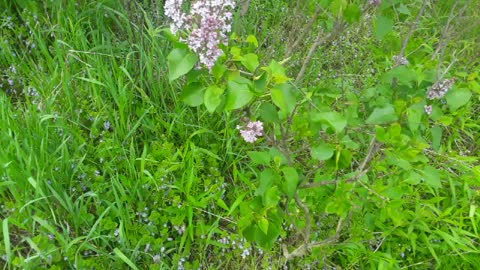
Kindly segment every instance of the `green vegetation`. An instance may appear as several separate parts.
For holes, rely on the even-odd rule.
[[[228,46],[211,71],[199,64],[199,57],[184,42],[185,31],[175,35],[168,29],[171,20],[164,15],[164,1],[116,0],[80,1],[56,0],[42,1],[0,0],[0,267],[6,269],[477,269],[480,264],[480,160],[480,67],[480,0],[383,0],[237,1]],[[249,144],[242,137],[252,121],[261,121],[263,128]]]

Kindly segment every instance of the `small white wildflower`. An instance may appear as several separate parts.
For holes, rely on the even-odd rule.
[[[244,259],[248,256],[250,255],[250,251],[247,247],[246,249],[244,249],[241,255],[242,258]]]
[[[157,255],[153,256],[153,263],[155,264],[159,264],[161,261],[161,255],[159,254],[155,254]]]

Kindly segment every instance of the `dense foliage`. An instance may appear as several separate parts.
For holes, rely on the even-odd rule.
[[[440,269],[477,269],[480,262],[480,211],[479,115],[480,107],[480,0],[380,0],[366,1],[348,0],[137,1],[123,0],[40,1],[0,0],[0,236],[0,265],[5,269]]]

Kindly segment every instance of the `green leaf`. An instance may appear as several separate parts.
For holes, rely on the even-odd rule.
[[[235,46],[233,46],[230,50],[230,52],[233,57],[232,59],[235,61],[238,61],[242,59],[241,53],[242,55],[241,49]]]
[[[415,104],[408,108],[407,111],[408,126],[412,132],[416,132],[418,129],[422,118],[425,113],[422,104]]]
[[[352,161],[352,152],[347,149],[342,149],[339,156],[337,155],[338,158],[337,159],[336,167],[340,169],[348,168],[351,167]]]
[[[333,156],[335,149],[332,145],[323,143],[322,144],[312,147],[311,153],[312,157],[313,158],[321,161],[330,159]]]
[[[341,14],[342,11],[346,8],[348,3],[347,0],[334,0],[330,3],[330,7],[332,11],[332,12],[335,16],[336,17]]]
[[[249,85],[244,83],[240,83],[236,81],[228,81],[227,86],[227,94],[226,99],[225,110],[232,110],[240,108],[247,104],[253,98],[253,94],[250,89]]]
[[[287,77],[285,73],[285,68],[275,60],[272,60],[269,65],[268,67],[262,68],[263,69],[267,71],[272,78],[274,83],[281,84],[287,82],[290,78]]]
[[[212,85],[207,88],[204,95],[204,102],[205,106],[210,113],[214,112],[215,110],[220,104],[222,100],[221,97],[224,91],[225,90],[215,85]]]
[[[406,66],[399,66],[387,72],[383,75],[381,77],[381,81],[386,84],[391,84],[394,78],[396,79],[397,84],[405,85],[410,86],[413,82],[417,80],[418,78],[416,71],[411,69]]]
[[[350,138],[351,137],[347,135],[343,137],[340,142],[342,146],[344,146],[352,150],[357,150],[360,146],[359,144]]]
[[[370,115],[366,121],[367,124],[382,124],[392,122],[398,120],[398,116],[395,113],[394,107],[390,104],[387,104],[385,107],[381,108],[375,108],[371,115]]]
[[[227,67],[223,64],[218,64],[221,62],[217,61],[217,63],[213,66],[212,71],[212,73],[217,80],[218,80],[224,75],[227,70]]]
[[[256,37],[252,35],[249,35],[246,40],[246,42],[252,44],[256,47],[260,46],[259,45]]]
[[[248,151],[247,153],[254,164],[261,165],[269,165],[271,161],[271,157],[269,152],[262,152],[252,151]]]
[[[259,227],[261,231],[267,235],[268,233],[269,222],[268,221],[265,217],[263,217],[259,219],[258,224]]]
[[[276,175],[274,171],[270,169],[266,169],[260,174],[259,179],[259,185],[255,193],[255,195],[263,197],[266,191],[272,187]]]
[[[376,17],[375,26],[375,34],[376,38],[381,39],[383,39],[385,36],[386,35],[393,30],[393,26],[394,24],[392,19],[382,16],[378,16]]]
[[[268,81],[268,75],[265,71],[263,74],[258,77],[255,78],[253,82],[254,87],[254,91],[257,93],[262,94],[265,92]]]
[[[345,20],[349,23],[358,22],[361,15],[361,11],[359,7],[357,5],[353,4],[349,4],[343,13]]]
[[[244,55],[241,61],[242,65],[246,67],[245,68],[251,72],[254,72],[258,66],[259,64],[258,56],[257,55],[252,53],[247,53],[249,54]]]
[[[288,159],[285,156],[281,151],[274,147],[271,147],[269,152],[274,161],[277,166],[283,165],[288,163]]]
[[[263,205],[267,208],[272,208],[277,206],[281,198],[277,186],[272,186],[267,190],[262,198]]]
[[[229,211],[228,214],[229,215],[231,215],[236,209],[244,200],[243,199],[247,193],[246,192],[244,193],[239,196],[237,196],[237,197],[231,206]]]
[[[376,127],[376,137],[379,142],[385,142],[386,140],[386,131],[384,127],[380,126],[376,126],[375,129]]]
[[[333,111],[329,112],[314,113],[310,119],[314,122],[319,122],[324,123],[328,125],[337,133],[339,133],[343,131],[347,124],[347,121],[345,117],[339,113]]]
[[[264,103],[260,106],[259,111],[259,117],[265,122],[276,123],[280,122],[277,110],[275,106],[273,104],[269,103]]]
[[[444,96],[450,109],[450,111],[454,111],[468,103],[472,95],[471,91],[467,89],[461,88],[459,89],[453,89],[447,92],[448,93]]]
[[[427,185],[433,188],[439,188],[442,186],[441,182],[440,175],[439,171],[433,167],[429,166],[428,166],[424,168],[423,173],[424,180]]]
[[[293,93],[293,90],[291,86],[287,84],[280,84],[282,85],[277,85],[271,90],[271,94],[272,102],[277,106],[283,111],[288,114],[292,113],[295,107],[296,103],[296,99]]]
[[[201,85],[203,84],[197,83],[194,83],[190,84],[185,87],[180,95],[180,99],[188,105],[194,107],[203,104],[204,100],[204,93],[205,87]]]
[[[411,13],[409,9],[402,3],[401,3],[398,8],[398,11],[403,14],[407,15],[411,15]]]
[[[168,61],[169,71],[169,80],[171,81],[175,80],[181,76],[187,74],[194,67],[198,60],[198,58],[196,54],[190,52],[186,49],[173,49],[167,57]]]
[[[404,182],[407,183],[414,185],[420,184],[422,176],[419,174],[415,172],[411,171],[408,177]]]
[[[229,208],[225,202],[220,198],[216,201],[217,203],[217,205],[224,209],[224,210],[229,211]]]
[[[283,186],[284,192],[289,198],[293,198],[297,189],[297,188],[299,181],[299,176],[297,172],[294,168],[290,167],[286,167],[282,169],[285,181]]]
[[[443,131],[441,127],[439,126],[435,126],[430,129],[430,131],[432,138],[432,146],[434,150],[439,150],[441,143],[442,133]]]

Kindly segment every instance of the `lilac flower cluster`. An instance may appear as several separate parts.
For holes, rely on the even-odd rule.
[[[405,57],[401,56],[398,56],[396,55],[392,57],[392,58],[396,65],[408,65],[409,63],[409,62]]]
[[[446,79],[435,83],[429,90],[427,94],[427,98],[431,100],[444,98],[445,95],[453,85],[456,79],[452,78],[453,79]]]
[[[253,122],[250,121],[246,126],[246,127],[237,126],[237,129],[240,130],[240,133],[243,138],[246,142],[252,143],[259,139],[258,138],[258,137],[263,136],[263,124],[261,121],[257,121]]]
[[[432,105],[425,105],[424,108],[425,112],[427,115],[431,115],[432,111],[433,113],[433,109]]]
[[[183,28],[185,26],[186,22],[186,15],[182,10],[183,0],[167,0],[164,5],[165,15],[170,18],[173,22],[170,26],[171,31],[175,34],[179,30]]]
[[[199,55],[200,62],[210,70],[214,65],[216,61],[223,53],[219,46],[222,42],[225,46],[228,40],[227,34],[231,31],[231,25],[233,16],[232,11],[235,5],[233,0],[197,0],[192,3],[191,9],[189,14],[183,13],[182,8],[183,0],[167,0],[165,3],[165,15],[172,19],[172,23],[170,27],[172,32],[177,33],[180,29],[185,31],[190,35],[184,40],[193,51]]]

